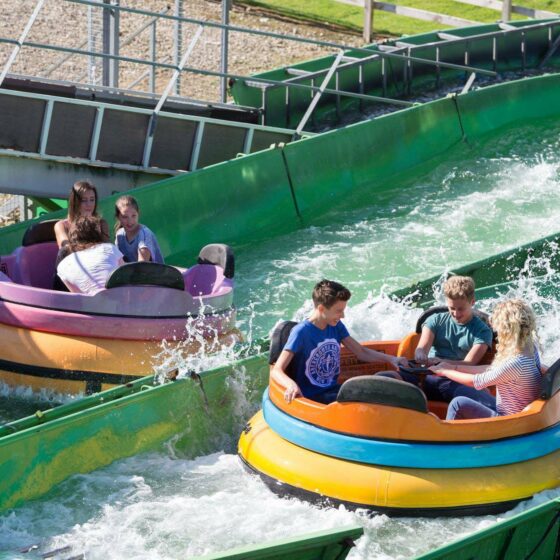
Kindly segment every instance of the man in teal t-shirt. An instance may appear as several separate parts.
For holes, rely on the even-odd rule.
[[[493,334],[491,328],[474,314],[474,282],[470,277],[454,276],[445,281],[444,290],[448,311],[435,314],[427,318],[423,326],[420,340],[415,352],[415,361],[429,365],[444,360],[449,363],[475,365],[479,363],[488,349],[492,347]],[[486,392],[477,390],[436,375],[428,375],[425,380],[424,390],[428,399],[449,402],[456,396],[467,396],[483,403],[491,396]]]
[[[427,318],[423,327],[429,329],[434,336],[431,354],[436,358],[447,361],[464,361],[466,357],[473,348],[479,345],[485,345],[484,353],[492,344],[492,332],[489,326],[483,322],[480,318],[473,314],[467,323],[458,323],[449,312],[434,314]]]

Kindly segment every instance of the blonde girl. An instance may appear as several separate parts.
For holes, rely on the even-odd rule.
[[[125,261],[129,262],[144,261],[151,261],[164,264],[164,260],[157,240],[153,232],[146,226],[139,223],[139,207],[135,198],[128,195],[123,195],[116,201],[115,210],[116,226],[115,224],[116,234],[115,243],[124,256]]]
[[[497,333],[498,343],[496,356],[491,366],[471,366],[455,365],[443,362],[431,368],[435,374],[480,390],[496,385],[496,397],[494,406],[486,406],[471,398],[465,397],[457,397],[451,401],[447,414],[447,420],[490,417],[512,414],[522,411],[526,406],[538,398],[540,392],[542,376],[546,371],[547,367],[541,364],[537,346],[536,323],[534,314],[530,306],[520,299],[510,299],[496,304],[491,317],[492,326]]]

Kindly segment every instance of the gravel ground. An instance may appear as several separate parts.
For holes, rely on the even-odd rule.
[[[331,53],[332,49],[298,43],[287,39],[276,39],[232,31],[229,38],[229,69],[232,74],[247,75]],[[29,41],[76,48],[87,48],[89,7],[62,0],[47,0],[28,37]],[[360,35],[333,29],[327,26],[307,24],[287,18],[280,18],[264,10],[235,5],[230,14],[230,23],[237,26],[355,46],[362,44]],[[71,57],[54,71],[50,68],[65,55],[59,52],[45,51],[24,47],[20,52],[12,68],[14,73],[74,81],[84,81],[88,73],[88,57],[77,55]],[[36,4],[36,0],[1,0],[0,5],[0,37],[17,38],[21,33]],[[187,65],[193,68],[218,71],[220,67],[221,31],[206,27]],[[215,101],[219,99],[219,79],[188,73],[182,77],[181,94],[189,97]],[[184,0],[184,17],[209,21],[221,21],[221,3],[209,0]],[[171,62],[173,55],[174,25],[171,20],[160,20],[157,26],[157,57],[159,61]],[[149,29],[147,29],[129,44],[121,47],[121,56],[149,59],[150,50]],[[121,44],[136,30],[151,19],[146,16],[121,12],[120,30]],[[159,12],[171,6],[167,13],[172,14],[174,2],[162,0],[121,0],[122,6]],[[127,87],[146,72],[147,66],[131,63],[121,63],[119,87]],[[194,24],[183,24],[182,29],[184,51],[198,26]],[[156,79],[156,90],[162,92],[172,71],[159,70]],[[94,7],[93,28],[101,35],[100,10]],[[13,47],[2,43],[0,47],[0,60],[5,60]],[[136,87],[147,90],[149,78],[145,77]],[[99,58],[96,77],[100,76]]]

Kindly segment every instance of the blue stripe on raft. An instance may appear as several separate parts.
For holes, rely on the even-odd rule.
[[[296,445],[324,455],[357,462],[384,466],[441,469],[453,469],[487,467],[518,463],[540,457],[560,449],[560,425],[527,435],[497,441],[454,443],[398,443],[355,437],[325,430],[287,415],[271,402],[266,389],[263,398],[263,411],[265,419],[270,428],[284,439]]]

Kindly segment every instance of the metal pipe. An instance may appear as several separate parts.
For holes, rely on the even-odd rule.
[[[549,49],[545,55],[543,59],[539,65],[539,69],[545,66],[548,61],[554,54],[560,45],[560,35],[559,35]]]
[[[36,5],[35,8],[18,40],[16,41],[16,45],[7,61],[1,74],[0,75],[0,88],[8,72],[16,58],[20,50],[23,45],[26,38],[38,15],[46,0],[39,0]]]
[[[441,70],[439,66],[439,64],[436,68],[436,87],[438,90],[440,86]],[[436,46],[436,62],[440,62],[440,48]]]
[[[326,76],[301,120],[294,134],[294,138],[299,138],[303,129],[309,118],[326,89],[329,82],[336,70],[339,63],[344,55],[344,50],[340,50],[334,62],[331,66]]]
[[[121,48],[127,46],[147,28],[152,26],[150,38],[150,50],[152,53],[152,61],[155,61],[156,43],[156,28],[158,17],[154,17],[152,20],[142,25],[133,32],[120,43]],[[46,77],[67,60],[76,54],[73,52],[64,57],[57,63],[53,65],[45,76]],[[82,82],[87,76],[87,72],[86,75],[82,75],[75,81]],[[87,39],[76,48],[81,49],[84,45],[88,43]],[[134,84],[139,83],[145,77],[144,73],[141,78],[134,81]],[[159,13],[159,15],[163,14],[169,11],[169,6]],[[152,48],[152,41],[154,42],[153,49]]]
[[[476,78],[476,74],[474,72],[470,74],[470,75],[461,92],[461,94],[467,93],[470,89]]]
[[[384,58],[388,58],[403,59],[407,61],[422,63],[426,63],[428,59],[424,59],[410,56],[410,54],[402,55],[390,53],[390,57],[383,56],[388,53],[377,52],[373,55],[359,60],[346,63],[341,65],[339,69],[342,70],[367,62],[376,58],[380,55]],[[471,72],[473,71],[485,74],[491,76],[496,76],[496,72],[491,71],[474,67],[443,62],[438,62],[431,60],[429,60],[430,65],[434,65],[438,68],[442,67],[452,69],[463,70],[467,72]],[[305,75],[307,76],[298,76],[284,80],[284,83],[292,83],[305,78],[322,76],[329,69],[324,69]],[[410,52],[410,48],[407,48],[407,52]]]
[[[74,53],[70,53],[65,56],[61,57],[58,61],[52,64],[46,71],[43,75],[43,77],[48,77],[57,69],[74,55]],[[89,42],[89,38],[84,41],[78,45],[78,48],[81,49]],[[77,81],[82,81],[81,79]]]
[[[175,85],[180,75],[183,68],[191,54],[202,33],[204,30],[204,26],[199,26],[180,62],[169,81],[152,114],[149,121],[147,136],[144,147],[143,160],[143,166],[148,167],[156,124],[158,115],[161,109],[168,97],[172,89]]]
[[[157,20],[154,20],[151,25],[150,38],[150,53],[151,61],[155,63],[157,56]],[[152,93],[154,93],[156,88],[156,67],[151,67],[148,71],[150,75],[149,84],[149,88]]]
[[[158,113],[165,102],[182,71],[196,44],[200,38],[205,28],[201,25],[197,30],[194,35],[178,66],[175,70],[172,77],[169,81],[154,111],[154,115]]]
[[[175,0],[175,12],[176,16],[174,18],[174,62],[177,67],[180,60],[182,49],[182,23],[184,20],[183,15],[183,0]],[[181,86],[180,79],[177,79],[175,83],[175,95],[181,95]]]
[[[225,75],[220,78],[220,98],[222,103],[227,102],[227,79],[225,76],[228,70],[228,57],[229,35],[228,30],[229,20],[230,0],[222,0],[222,22],[226,27],[222,28],[221,39],[221,72]]]
[[[103,0],[103,52],[119,55],[119,28],[120,12],[113,10],[114,7],[118,5],[119,0]],[[113,59],[107,58],[103,60],[103,85],[111,87],[118,87],[119,71],[119,66],[118,59]]]
[[[87,50],[91,52],[98,51],[101,49],[96,44],[95,17],[99,15],[99,11],[92,6],[88,6],[87,11],[87,40],[88,46]],[[98,60],[91,54],[87,59],[87,69],[84,75],[80,76],[79,81],[85,81],[95,85],[99,85],[99,72],[97,72],[97,64]],[[100,0],[98,0],[98,9]],[[80,50],[83,47],[79,46]]]

